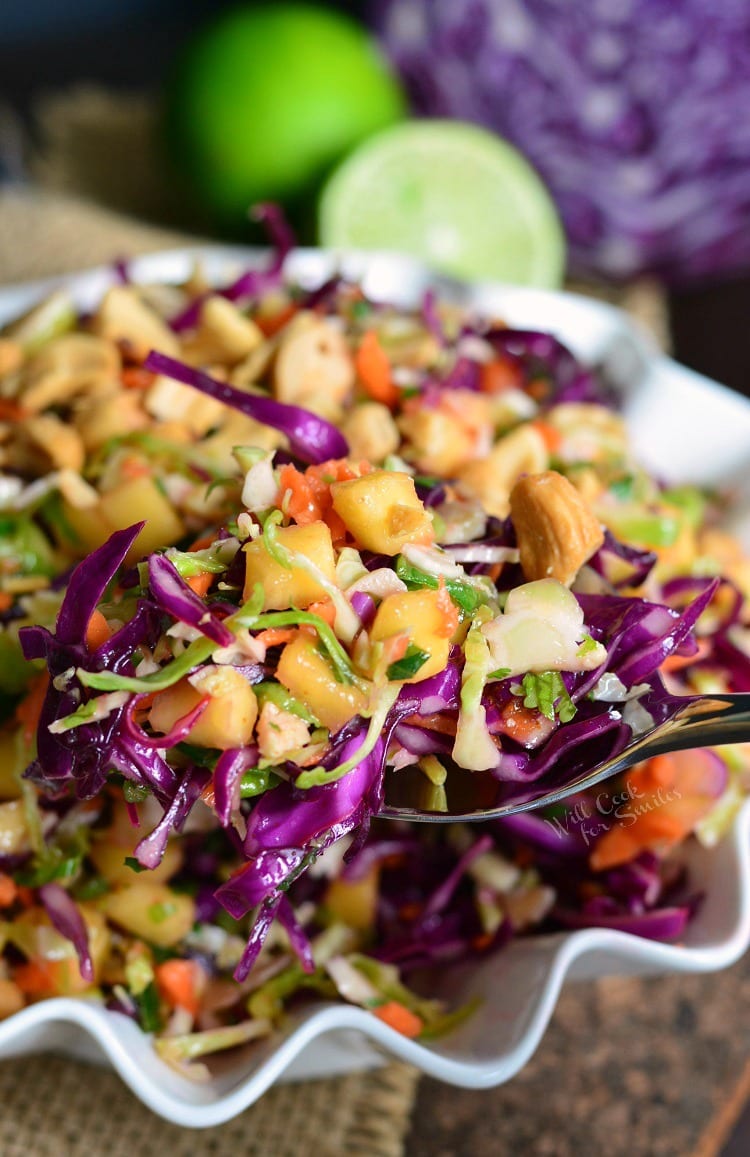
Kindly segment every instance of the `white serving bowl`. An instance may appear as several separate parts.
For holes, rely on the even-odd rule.
[[[471,1088],[491,1087],[512,1078],[533,1054],[545,1030],[564,980],[620,975],[716,971],[736,961],[750,944],[750,803],[744,806],[730,834],[711,852],[694,843],[687,850],[691,882],[706,898],[680,946],[654,942],[616,931],[594,929],[517,939],[495,956],[448,970],[436,982],[436,993],[458,1004],[478,995],[482,1009],[443,1039],[422,1043],[405,1039],[363,1009],[343,1004],[312,1005],[291,1018],[283,1033],[223,1058],[217,1075],[206,1086],[187,1081],[158,1060],[149,1040],[130,1020],[83,999],[56,998],[29,1007],[0,1024],[0,1058],[45,1050],[108,1061],[140,1099],[166,1119],[183,1126],[206,1127],[227,1121],[256,1100],[275,1081],[331,1075],[381,1063],[384,1056],[399,1057],[439,1080]],[[732,525],[750,547],[750,402],[661,355],[620,310],[576,295],[485,284],[470,287],[432,276],[415,262],[390,255],[336,254],[300,249],[288,259],[288,276],[314,286],[338,268],[363,280],[367,294],[405,305],[415,304],[430,284],[441,293],[516,326],[553,331],[586,363],[599,365],[620,391],[635,451],[649,470],[671,482],[687,481],[729,488],[735,496]],[[198,259],[210,281],[223,284],[242,269],[268,259],[261,251],[214,246],[170,251],[133,260],[130,268],[134,281],[180,281]],[[0,325],[20,313],[55,285],[69,284],[81,308],[91,308],[115,278],[113,269],[101,268],[74,276],[0,290]]]

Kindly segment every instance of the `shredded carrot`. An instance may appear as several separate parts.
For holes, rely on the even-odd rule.
[[[88,650],[93,651],[95,650],[109,639],[112,633],[110,626],[105,617],[99,610],[94,609],[87,625],[85,639]]]
[[[13,904],[17,898],[18,894],[18,888],[11,876],[4,873],[0,873],[0,908],[6,908]]]
[[[17,966],[13,973],[13,980],[26,996],[46,996],[55,992],[56,988],[55,978],[53,974],[53,962],[38,960],[30,960]]]
[[[16,402],[5,398],[0,398],[0,420],[13,422],[23,420],[27,412]]]
[[[299,525],[305,525],[318,521],[325,521],[331,532],[334,545],[342,545],[346,539],[346,528],[343,521],[334,509],[331,488],[333,482],[349,481],[371,471],[372,467],[366,461],[355,467],[347,459],[334,459],[307,468],[303,473],[290,464],[284,465],[279,472],[279,493],[277,501],[288,517]]]
[[[144,461],[136,457],[127,457],[121,463],[119,469],[123,480],[132,480],[147,476],[151,476],[151,466]]]
[[[292,464],[285,464],[279,471],[279,504],[283,503],[283,508],[288,517],[301,526],[323,519],[323,487],[315,486],[314,479],[296,469]]]
[[[674,783],[676,774],[676,764],[672,755],[665,754],[654,757],[641,766],[629,772],[626,782],[637,791],[652,790],[660,786],[667,787]]]
[[[308,612],[315,615],[332,627],[334,626],[336,615],[335,607],[331,599],[327,598],[310,604],[307,608]]]
[[[260,632],[255,638],[259,642],[268,648],[291,642],[297,635],[300,629],[294,627],[280,628],[269,628]]]
[[[25,908],[29,908],[34,904],[35,898],[34,891],[29,886],[17,885],[17,901]]]
[[[548,452],[553,455],[558,452],[562,443],[562,434],[551,423],[538,419],[530,424],[541,436]]]
[[[0,612],[4,612],[10,609],[13,601],[12,597],[8,592],[0,591]]]
[[[538,742],[540,735],[540,729],[544,727],[544,721],[537,708],[529,708],[525,706],[520,698],[512,698],[501,710],[502,726],[507,735],[517,742],[522,745]]]
[[[451,638],[459,626],[459,616],[458,609],[449,594],[442,576],[440,576],[437,605],[443,616],[444,620],[440,630],[435,633],[445,638]]]
[[[33,741],[46,695],[49,682],[49,672],[43,672],[30,681],[28,691],[25,697],[16,707],[15,716],[22,729],[22,736],[25,743],[29,744]]]
[[[216,538],[216,533],[212,531],[207,531],[193,542],[188,548],[188,552],[195,552],[211,546],[214,542]]]
[[[199,574],[188,577],[185,581],[192,591],[201,597],[203,597],[207,594],[216,576],[208,570]]]
[[[523,375],[516,363],[512,359],[505,357],[499,357],[482,365],[480,373],[480,388],[482,392],[494,394],[513,388],[520,388],[523,383]]]
[[[122,369],[120,377],[121,383],[125,389],[144,390],[150,387],[156,379],[156,375],[152,372],[145,369],[139,366],[129,366]]]
[[[155,969],[155,977],[158,989],[163,999],[173,1007],[185,1008],[194,1018],[198,1014],[204,978],[204,974],[199,964],[193,960],[174,958],[157,965]]]
[[[146,717],[156,698],[161,692],[154,691],[145,694],[139,697],[138,702],[134,711],[134,720],[139,723],[143,721]]]
[[[200,797],[209,808],[213,810],[215,806],[215,788],[213,776],[212,777],[201,792]]]
[[[410,645],[410,631],[402,631],[397,634],[383,640],[384,656],[389,666],[404,657]]]
[[[712,786],[715,771],[712,753],[697,749],[656,756],[628,773],[624,781],[632,798],[623,804],[624,815],[597,841],[590,858],[592,869],[600,871],[628,862],[644,850],[663,850],[682,841],[713,805]]]
[[[436,713],[431,715],[422,716],[417,714],[408,717],[403,721],[407,724],[417,725],[421,728],[443,734],[455,736],[457,728],[457,721],[453,718]]]
[[[262,315],[254,317],[255,322],[265,337],[271,337],[278,333],[295,315],[298,311],[298,307],[294,304],[289,304],[273,314],[264,316]]]
[[[708,640],[702,639],[698,639],[698,650],[692,655],[682,655],[674,654],[669,656],[661,663],[661,670],[672,672],[678,671],[703,660],[710,654],[711,649],[711,645]]]
[[[398,400],[399,392],[393,381],[390,362],[374,330],[370,329],[363,336],[355,357],[355,367],[358,378],[368,395],[374,400],[393,408]]]
[[[408,1038],[413,1039],[420,1034],[424,1026],[423,1021],[398,1001],[388,1001],[373,1009],[375,1016],[389,1026]]]

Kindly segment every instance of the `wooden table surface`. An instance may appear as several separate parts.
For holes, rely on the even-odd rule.
[[[640,1157],[748,1157],[750,1150],[750,957],[718,975],[615,979],[566,986],[552,1022],[533,1060],[513,1081],[497,1089],[477,1092],[453,1089],[426,1078],[421,1080],[405,1157]]]

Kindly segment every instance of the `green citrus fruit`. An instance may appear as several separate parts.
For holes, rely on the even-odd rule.
[[[319,234],[322,245],[338,248],[388,249],[412,254],[439,270],[469,279],[491,279],[541,287],[559,286],[565,263],[564,234],[555,208],[543,182],[519,152],[492,133],[473,125],[455,121],[428,120],[409,122],[386,129],[359,146],[332,175],[323,190],[319,210]]]
[[[241,7],[225,12],[196,35],[177,61],[166,94],[166,136],[173,157],[203,204],[225,222],[242,221],[252,203],[270,200],[290,202],[311,194],[330,168],[364,138],[399,119],[405,109],[401,89],[368,33],[354,21],[339,13],[300,3],[278,3],[260,8]]]

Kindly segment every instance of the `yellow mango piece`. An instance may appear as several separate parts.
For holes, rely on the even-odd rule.
[[[416,492],[414,482],[409,474],[393,471],[374,471],[359,478],[331,484],[331,491],[334,508],[360,547],[379,553],[397,555],[406,543],[428,544],[434,541],[434,530],[430,516]]]
[[[125,862],[126,857],[133,856],[136,843],[147,834],[147,830],[133,829],[134,837],[130,846],[122,846],[111,841],[106,833],[93,840],[88,855],[100,875],[111,884],[115,886],[126,886],[132,884],[137,878],[138,874]],[[155,882],[164,883],[178,872],[185,858],[179,841],[172,840],[167,845],[161,862],[158,867],[149,872],[149,879]]]
[[[99,902],[99,907],[109,919],[126,931],[160,947],[170,947],[178,943],[189,933],[195,920],[195,904],[190,896],[172,890],[163,884],[153,882],[139,877],[136,882],[105,895]]]
[[[63,499],[62,508],[62,518],[78,540],[72,544],[67,537],[60,536],[61,545],[67,550],[71,550],[82,556],[92,552],[104,543],[111,534],[113,528],[105,519],[98,503],[84,507],[76,507]]]
[[[404,682],[415,683],[430,677],[442,670],[447,665],[450,647],[450,634],[446,635],[446,616],[440,604],[445,597],[440,591],[425,589],[392,594],[386,597],[378,609],[369,635],[373,642],[382,641],[400,633],[408,633],[410,644],[427,653],[429,657],[418,671]]]
[[[325,894],[324,903],[335,919],[356,930],[365,932],[372,929],[375,924],[379,877],[378,868],[376,864],[362,879],[352,880],[334,879],[330,884]]]
[[[279,660],[276,676],[280,683],[304,703],[321,724],[334,734],[352,718],[363,711],[367,704],[367,695],[355,686],[337,681],[333,670],[325,658],[318,650],[312,638],[302,634],[284,647]]]
[[[189,741],[199,746],[225,750],[246,745],[251,740],[258,712],[257,699],[250,684],[241,673],[231,666],[210,665],[195,673],[189,682],[185,679],[157,695],[150,711],[150,724],[157,732],[166,733],[204,698],[209,697],[208,705],[188,733]]]
[[[109,533],[131,526],[135,522],[145,519],[146,524],[126,556],[126,563],[130,565],[152,552],[174,544],[185,535],[185,528],[170,502],[161,492],[151,477],[144,475],[123,482],[101,496],[98,508],[109,528]]]
[[[243,598],[249,599],[259,582],[264,591],[264,610],[283,610],[291,607],[304,608],[314,602],[327,597],[325,589],[312,574],[298,566],[287,569],[274,560],[260,537],[243,548],[246,554],[246,575]],[[294,525],[276,530],[278,546],[305,556],[329,582],[335,582],[335,559],[330,530],[324,522],[316,521],[304,526]]]

